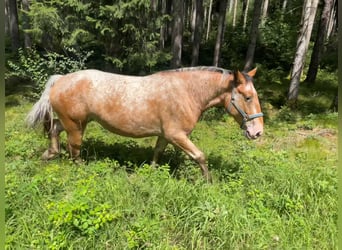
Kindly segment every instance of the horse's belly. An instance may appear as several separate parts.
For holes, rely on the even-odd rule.
[[[160,123],[151,117],[150,118],[144,117],[137,115],[133,116],[127,115],[123,116],[117,113],[106,117],[100,116],[96,116],[91,119],[96,121],[103,126],[103,127],[111,132],[124,136],[133,137],[137,138],[142,137],[152,136],[161,134],[161,128]]]

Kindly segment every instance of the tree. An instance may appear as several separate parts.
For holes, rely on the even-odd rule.
[[[5,7],[4,5],[5,9],[5,21],[4,19],[5,23],[5,34],[9,34],[9,20],[8,16],[9,18],[8,10],[9,12],[8,7],[8,0],[5,0]]]
[[[15,51],[20,47],[19,26],[18,16],[17,5],[17,1],[15,0],[6,0],[7,11],[9,24],[9,31],[11,39],[12,50]]]
[[[338,94],[337,92],[334,98],[330,107],[330,110],[331,108],[334,112],[338,112]]]
[[[324,0],[324,6],[322,11],[315,43],[314,45],[308,72],[305,81],[310,83],[314,82],[316,78],[321,57],[324,47],[324,41],[326,40],[326,36],[328,28],[329,20],[331,13],[333,9],[333,0]]]
[[[333,8],[330,15],[329,20],[328,28],[327,33],[327,39],[329,40],[332,34],[335,34],[333,33],[337,32],[337,20],[338,16],[337,14],[338,10],[337,2],[338,4],[337,0],[334,0],[333,7]]]
[[[193,13],[194,17],[192,18],[194,19],[193,24],[193,39],[192,43],[193,43],[192,55],[192,59],[191,66],[195,66],[198,64],[199,56],[199,51],[203,27],[202,29],[203,19],[203,0],[194,0],[194,9]]]
[[[161,13],[163,21],[161,25],[160,26],[160,38],[159,40],[160,48],[163,49],[165,48],[165,44],[169,39],[169,25],[170,27],[169,21],[169,17],[171,14],[171,0],[161,0]]]
[[[263,0],[262,10],[261,21],[262,22],[261,25],[263,27],[267,18],[268,7],[269,5],[269,0]]]
[[[243,31],[245,32],[247,24],[248,13],[249,7],[249,0],[243,0],[243,3],[242,10],[240,23],[243,23]]]
[[[305,0],[302,13],[301,30],[297,40],[297,46],[292,69],[291,76],[290,85],[288,93],[288,103],[291,107],[295,107],[296,105],[299,92],[299,85],[302,72],[304,67],[305,59],[307,52],[310,40],[312,30],[314,22],[316,12],[319,0]]]
[[[234,4],[233,17],[232,24],[232,28],[235,29],[236,25],[236,21],[237,11],[238,1],[236,0],[234,0]]]
[[[182,51],[183,33],[183,20],[184,10],[183,1],[181,0],[174,0],[172,5],[173,9],[172,14],[173,18],[172,27],[172,37],[171,46],[172,54],[171,67],[173,68],[177,68],[181,66]]]
[[[253,17],[250,34],[250,41],[247,52],[245,62],[244,70],[247,70],[251,68],[253,64],[256,45],[258,33],[258,29],[260,20],[262,3],[262,0],[255,0],[254,3]]]
[[[282,9],[282,13],[285,13],[287,7],[288,1],[289,0],[283,0]]]
[[[207,28],[206,37],[206,41],[208,40],[209,36],[210,29],[211,19],[212,10],[213,0],[210,0],[209,7],[209,9],[207,17]]]
[[[218,66],[221,53],[221,49],[224,35],[225,22],[226,16],[227,0],[221,0],[220,3],[219,17],[218,24],[216,41],[215,45],[214,56],[213,64],[214,66]]]
[[[29,19],[27,15],[27,14],[29,11],[29,0],[22,0],[22,7],[25,13],[24,13],[23,17],[23,21],[24,37],[24,44],[26,48],[31,48],[32,44],[30,36],[25,30],[28,30],[30,26],[29,25]]]

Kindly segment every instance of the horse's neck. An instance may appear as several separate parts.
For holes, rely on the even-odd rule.
[[[223,75],[218,73],[218,75],[214,77],[209,77],[207,78],[203,77],[199,77],[197,81],[190,84],[189,89],[190,92],[193,93],[194,97],[200,106],[203,111],[209,108],[223,104],[225,96],[230,86],[229,87],[230,75]]]

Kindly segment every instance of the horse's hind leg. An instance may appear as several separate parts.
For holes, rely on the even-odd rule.
[[[60,152],[60,134],[64,129],[59,120],[58,119],[54,119],[52,123],[52,127],[49,121],[45,125],[46,129],[48,132],[48,136],[50,140],[50,144],[48,149],[43,153],[42,158],[44,160],[48,160],[52,159],[57,156]],[[48,128],[51,126],[51,128],[49,130]]]

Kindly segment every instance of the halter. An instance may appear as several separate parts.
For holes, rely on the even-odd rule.
[[[242,124],[241,122],[240,128],[244,128],[247,122],[259,117],[262,117],[263,115],[263,113],[262,112],[250,115],[249,115],[240,108],[235,102],[235,98],[233,96],[233,90],[232,93],[231,100],[227,108],[227,112],[230,113],[231,108],[232,104],[241,115],[243,119],[242,120]]]

